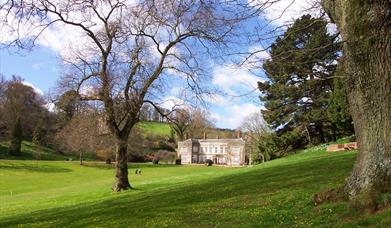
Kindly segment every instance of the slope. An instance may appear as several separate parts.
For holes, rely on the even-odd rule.
[[[0,227],[18,225],[30,226],[82,226],[139,227],[276,227],[299,226],[327,226],[344,227],[373,226],[386,227],[391,225],[391,210],[387,209],[375,214],[362,214],[348,210],[345,202],[315,206],[312,201],[313,193],[326,188],[331,188],[342,184],[352,167],[356,155],[354,151],[335,153],[326,153],[324,145],[303,151],[298,154],[249,168],[226,168],[195,166],[158,166],[133,164],[130,169],[132,183],[137,189],[133,191],[112,194],[109,189],[114,172],[112,167],[93,163],[82,167],[72,162],[56,162],[0,161],[1,175],[0,191],[2,204],[1,203]],[[133,174],[136,167],[140,167],[143,171],[142,176]]]

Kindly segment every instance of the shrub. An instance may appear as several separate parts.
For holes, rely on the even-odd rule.
[[[173,164],[176,160],[176,154],[175,152],[171,152],[166,150],[159,150],[155,155],[153,159],[153,164],[157,164],[161,161],[166,162],[164,163],[169,163]]]
[[[213,165],[213,161],[210,159],[206,159],[205,164],[205,165],[210,166],[212,166]]]
[[[101,159],[101,160],[106,162],[106,164],[110,164],[114,156],[114,154],[112,150],[108,149],[97,149],[96,152],[96,156]]]
[[[154,157],[152,161],[153,164],[157,165],[158,164],[160,159],[158,158],[160,157]]]

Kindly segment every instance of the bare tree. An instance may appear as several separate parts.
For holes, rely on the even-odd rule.
[[[171,125],[170,123],[170,125],[171,129],[176,133],[178,142],[179,141],[181,141],[185,140],[185,135],[188,128],[191,122],[191,118],[190,114],[187,110],[183,109],[179,109],[181,110],[177,110],[169,117]]]
[[[2,23],[9,25],[17,37],[8,44],[23,47],[30,47],[45,30],[58,23],[82,31],[89,42],[84,45],[82,50],[73,50],[72,58],[64,59],[68,73],[62,82],[66,87],[73,87],[82,100],[93,100],[102,102],[107,125],[116,140],[116,180],[112,191],[119,191],[132,188],[128,181],[127,151],[127,141],[132,128],[139,121],[140,109],[144,103],[154,104],[152,91],[159,89],[170,74],[176,74],[187,82],[190,89],[196,94],[201,94],[203,90],[199,83],[199,77],[203,72],[205,53],[210,54],[221,47],[229,47],[228,42],[240,34],[235,32],[243,20],[247,19],[254,13],[245,1],[224,1],[208,0],[204,1],[182,0],[143,0],[138,2],[122,0],[97,1],[87,0],[82,1],[76,0],[57,1],[51,0],[8,0],[1,7],[4,16]],[[30,33],[28,39],[20,36],[28,24]]]
[[[98,124],[99,116],[97,112],[91,111],[75,114],[61,129],[56,132],[54,139],[54,143],[58,149],[64,152],[68,152],[80,155],[80,165],[83,165],[84,154],[88,153],[92,153],[95,151],[99,136],[99,131],[96,127]]]
[[[211,119],[211,118],[206,110],[199,108],[193,108],[189,111],[190,115],[190,119],[191,119],[188,129],[190,136],[195,138],[199,138],[203,137],[203,133],[206,132],[206,129],[215,127],[214,126],[214,125]]]
[[[248,155],[249,159],[249,163],[251,166],[252,162],[253,153],[255,153],[259,152],[258,146],[263,138],[264,135],[270,132],[270,131],[265,120],[264,120],[261,112],[256,112],[247,116],[242,122],[240,128],[240,130],[247,133],[247,137],[249,153]],[[264,162],[264,158],[263,156],[262,162]]]

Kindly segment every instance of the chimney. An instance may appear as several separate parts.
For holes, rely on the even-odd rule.
[[[237,137],[238,139],[242,138],[242,134],[241,131],[237,131]]]
[[[207,133],[205,131],[203,134],[203,139],[207,139]]]

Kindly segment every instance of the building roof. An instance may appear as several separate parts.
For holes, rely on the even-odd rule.
[[[245,143],[245,141],[241,138],[223,138],[219,139],[188,139],[182,142],[198,142],[200,143],[205,142],[203,143],[209,142],[213,143],[214,142],[218,143],[223,142],[230,142],[241,143]]]

